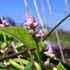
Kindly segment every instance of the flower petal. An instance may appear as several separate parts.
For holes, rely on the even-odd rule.
[[[32,23],[36,22],[35,21],[34,17],[33,16],[29,16],[31,17],[27,20],[27,22]]]
[[[48,51],[51,55],[53,52],[53,48],[51,46]]]

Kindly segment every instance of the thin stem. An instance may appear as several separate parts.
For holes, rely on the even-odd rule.
[[[36,68],[34,62],[33,56],[31,52],[30,51],[29,49],[28,51],[29,55],[30,55],[33,66],[33,69],[36,70]]]
[[[38,43],[39,41],[36,39],[35,34],[33,37],[36,43],[36,52],[35,50],[36,54],[37,57],[36,57],[38,60],[39,65],[42,69],[46,69],[45,68],[43,65],[42,58],[41,60],[41,55]]]
[[[7,43],[6,34],[3,32],[4,43]]]
[[[7,44],[7,41],[6,34],[3,32],[4,43]],[[7,54],[7,49],[6,51],[7,47],[6,45],[4,49],[3,48],[4,51],[3,56],[6,56]]]
[[[55,29],[64,21],[70,16],[70,14],[69,14],[64,18],[57,24],[55,26],[44,38],[43,41],[48,38]]]
[[[18,58],[16,58],[12,59],[16,62],[18,62],[22,63],[26,65],[29,61],[24,59]]]
[[[47,60],[50,64],[50,57],[48,57]]]
[[[7,43],[7,41],[6,34],[3,32],[4,43],[8,44]],[[7,54],[6,45],[4,49],[3,48],[4,51],[3,56],[6,56]],[[2,22],[3,25],[3,19],[0,15],[0,19]]]
[[[38,44],[38,41],[36,41],[36,50],[37,54],[38,62],[41,68],[45,68],[43,66],[42,58],[41,60],[41,55]]]
[[[6,35],[3,31],[3,36],[5,44],[7,42],[6,37]],[[3,25],[3,19],[0,15],[0,19]]]
[[[2,61],[7,59],[14,58],[19,55],[26,53],[27,53],[28,50],[26,49],[22,49],[20,52],[8,55],[9,56],[2,57],[0,58],[0,62],[2,62]],[[35,49],[35,48],[31,48],[30,51],[36,50]]]
[[[10,58],[9,62],[18,69],[23,70],[24,70],[24,66],[23,68],[22,66],[15,62],[11,59]]]

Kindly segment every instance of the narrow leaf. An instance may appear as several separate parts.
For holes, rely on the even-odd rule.
[[[32,62],[29,62],[26,66],[24,70],[31,70],[32,66]]]
[[[42,51],[44,49],[44,45],[43,41],[39,41],[38,43],[39,47],[39,51]]]
[[[6,34],[7,44],[10,44],[13,39],[13,37],[8,34]],[[0,45],[1,47],[2,43],[4,43],[3,33],[0,31]]]
[[[70,14],[69,14],[59,22],[49,33],[45,36],[43,40],[47,39],[49,37],[47,36],[51,36],[50,35],[59,25],[69,17],[70,17]]]
[[[59,64],[57,66],[57,70],[65,70],[64,66],[61,64],[61,62],[59,62]]]
[[[3,68],[7,67],[3,64],[1,63],[0,63],[0,69]]]
[[[27,47],[35,47],[36,45],[32,37],[26,29],[19,26],[11,26],[7,28],[0,28],[0,30],[4,32],[9,34],[16,39],[21,42]]]

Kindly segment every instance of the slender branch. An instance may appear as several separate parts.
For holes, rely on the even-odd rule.
[[[34,62],[33,56],[31,52],[30,51],[29,49],[28,51],[29,55],[30,55],[33,66],[33,70],[37,70],[36,69]]]
[[[64,21],[70,16],[70,14],[69,14],[57,24],[55,26],[44,38],[43,41],[48,38],[55,29]]]
[[[28,49],[22,49],[20,52],[9,55],[5,57],[1,57],[0,60],[1,63],[2,61],[7,59],[14,58],[17,56],[28,52]],[[30,51],[36,50],[35,49],[35,48],[31,48]]]

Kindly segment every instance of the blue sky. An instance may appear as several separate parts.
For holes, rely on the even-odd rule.
[[[13,19],[17,24],[24,23],[26,20],[26,12],[24,4],[24,0],[0,0],[0,15],[5,17],[9,17]],[[50,2],[50,3],[53,13],[56,24],[57,23],[67,15],[66,10],[66,8],[64,0],[49,0]],[[50,15],[47,4],[46,0],[42,0],[44,5],[45,11],[45,15],[43,15],[41,5],[41,1],[40,0],[36,0],[40,14],[44,24],[50,26],[48,27],[53,27],[52,21]],[[29,9],[30,15],[35,17],[36,21],[40,22],[39,21],[34,5],[33,0],[27,0],[28,7]],[[60,29],[69,30],[70,30],[70,22],[68,19],[64,21],[59,27]],[[69,12],[70,10],[70,0],[68,0]],[[46,20],[45,21],[44,23],[44,18],[43,20],[44,16]]]

